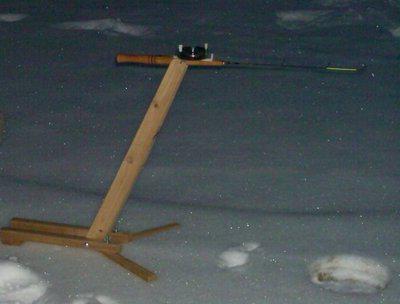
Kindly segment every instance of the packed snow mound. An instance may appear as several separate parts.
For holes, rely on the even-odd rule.
[[[253,251],[259,247],[260,245],[259,243],[255,242],[246,242],[242,243],[241,247],[243,251],[249,252]]]
[[[303,10],[285,11],[281,11],[276,13],[277,19],[277,24],[282,27],[291,30],[301,30],[309,28],[326,28],[338,26],[349,25],[361,24],[364,20],[362,15],[355,10],[344,10],[339,13],[334,10],[326,9],[328,10]]]
[[[124,34],[134,36],[144,36],[150,33],[147,27],[140,25],[135,25],[122,22],[120,19],[113,19],[108,19],[91,20],[83,21],[76,21],[60,23],[56,25],[57,28],[71,30],[92,30],[106,33],[107,34]]]
[[[72,302],[69,297],[63,301],[50,287],[50,283],[40,278],[36,273],[19,263],[15,257],[14,259],[4,260],[0,260],[0,304],[57,304],[61,303],[82,304],[120,304],[109,296],[100,294],[88,293],[78,294],[72,298]]]
[[[27,268],[14,261],[4,260],[0,262],[0,303],[5,304],[29,304],[33,303],[43,296],[47,290],[48,284],[42,280],[39,276]]]
[[[249,260],[249,254],[250,253],[231,248],[225,251],[220,254],[219,259],[218,266],[221,268],[229,268],[241,266],[247,264]]]
[[[400,26],[396,28],[393,28],[389,30],[393,36],[398,38],[399,36],[400,38]]]
[[[77,298],[70,304],[120,304],[108,296],[102,295],[94,295],[93,293],[90,293],[86,294],[78,295]]]
[[[283,28],[290,30],[298,30],[311,29],[328,28],[344,26],[352,26],[359,25],[368,26],[372,28],[384,29],[389,32],[395,37],[399,37],[398,29],[400,25],[397,17],[400,13],[400,4],[394,1],[390,2],[386,5],[381,5],[371,6],[367,3],[363,3],[352,1],[316,1],[315,8],[303,10],[294,10],[280,11],[276,12],[276,23]]]
[[[235,247],[230,248],[226,250],[219,255],[218,266],[221,268],[231,268],[241,266],[247,264],[249,261],[250,256],[250,252],[258,248],[260,243],[254,242],[244,242],[241,246]]]
[[[323,16],[328,14],[330,11],[318,10],[295,10],[293,11],[285,11],[277,12],[278,21],[280,25],[285,26],[292,26],[291,23],[303,23],[315,21],[317,19]]]
[[[0,14],[0,21],[3,22],[16,22],[21,20],[27,17],[29,15],[23,14]]]
[[[332,6],[337,7],[347,6],[353,2],[355,1],[353,0],[316,0],[315,3],[323,6],[332,7]],[[356,0],[358,1],[360,0]]]
[[[388,269],[376,260],[355,255],[338,255],[334,256],[329,256],[321,258],[312,263],[309,268],[312,282],[326,289],[342,293],[375,293],[385,288],[390,280],[390,274]]]

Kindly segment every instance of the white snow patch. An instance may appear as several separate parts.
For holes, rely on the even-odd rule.
[[[331,11],[321,10],[297,10],[295,11],[285,11],[277,12],[276,14],[279,19],[280,22],[309,22],[313,21],[321,16],[325,15]]]
[[[351,4],[355,0],[323,0],[319,1],[315,1],[324,6],[331,7],[338,7],[347,6]]]
[[[372,293],[377,292],[385,288],[390,280],[390,274],[388,269],[376,260],[355,255],[336,255],[321,258],[312,263],[309,269],[312,282],[319,285],[323,288],[343,293]]]
[[[242,245],[243,250],[249,252],[253,251],[259,247],[260,245],[259,243],[255,242],[244,242]]]
[[[218,266],[221,268],[229,268],[241,266],[247,264],[249,261],[250,256],[249,252],[250,252],[256,249],[260,246],[258,242],[244,242],[241,246],[235,247],[230,248],[223,252],[219,255]]]
[[[225,251],[220,254],[219,259],[218,266],[222,268],[230,268],[244,265],[244,264],[248,263],[249,259],[249,253],[232,248]]]
[[[74,301],[70,304],[119,304],[118,302],[111,298],[107,296],[103,295],[95,295],[91,293],[87,293],[89,294],[85,294],[77,295],[77,299],[73,300]]]
[[[321,3],[326,9],[312,10],[314,9],[304,10],[298,10],[278,11],[276,14],[277,18],[276,23],[280,26],[289,30],[299,30],[309,28],[311,29],[326,28],[341,26],[365,25],[374,26],[388,30],[394,37],[400,37],[400,29],[397,19],[393,18],[389,12],[394,10],[398,10],[398,6],[394,2],[389,4],[386,8],[381,10],[369,7],[364,9],[359,8],[357,9],[353,8],[350,1],[322,1]],[[339,11],[336,8],[341,7]]]
[[[390,32],[393,36],[398,38],[399,36],[400,38],[400,26],[396,28],[393,28],[389,29]]]
[[[21,20],[27,17],[29,15],[23,14],[0,14],[0,21],[3,22],[16,22]]]
[[[59,301],[51,300],[53,296],[57,297],[58,296],[49,292],[49,282],[46,282],[39,277],[36,273],[19,263],[17,257],[12,257],[7,260],[0,260],[0,304],[24,304],[49,303],[49,298],[51,303],[58,303]],[[87,293],[77,295],[71,304],[120,304],[110,297],[102,294]]]
[[[329,26],[332,22],[331,18],[332,12],[331,10],[294,10],[292,11],[281,11],[276,13],[277,19],[277,24],[280,26],[290,30],[299,30],[311,26],[324,27]]]
[[[29,304],[33,303],[44,295],[47,289],[47,284],[37,275],[29,269],[12,260],[4,261],[0,261],[0,303],[5,304]]]
[[[55,26],[60,29],[79,30],[92,30],[104,32],[110,34],[124,34],[134,36],[143,36],[149,33],[149,28],[141,25],[134,25],[122,22],[120,19],[109,19],[105,19],[82,21],[77,21],[60,23]]]

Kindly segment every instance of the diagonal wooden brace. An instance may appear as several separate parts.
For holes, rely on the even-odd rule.
[[[102,239],[111,232],[119,214],[125,203],[138,176],[147,160],[154,143],[156,137],[164,121],[175,96],[179,88],[187,69],[188,65],[184,62],[178,59],[173,59],[170,64],[152,101],[125,157],[95,218],[88,232],[87,237],[93,239]]]

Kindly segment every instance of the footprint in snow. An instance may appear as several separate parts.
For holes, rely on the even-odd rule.
[[[309,268],[311,279],[312,282],[326,289],[342,293],[373,293],[381,291],[386,287],[390,280],[390,274],[388,268],[383,265],[379,262],[370,258],[354,255],[336,255],[321,258],[312,263]]]
[[[25,14],[0,14],[0,22],[16,22],[21,20],[27,17],[27,15]]]
[[[34,272],[20,263],[17,258],[12,257],[7,260],[0,260],[0,304],[53,304],[60,303],[59,295],[55,294],[48,288],[50,284]],[[119,304],[117,301],[107,296],[101,294],[97,295],[92,293],[78,294],[71,304]]]
[[[92,30],[112,35],[117,34],[124,34],[128,35],[141,37],[150,34],[150,30],[147,26],[131,24],[123,22],[119,19],[108,18],[108,19],[89,20],[83,21],[75,21],[59,23],[55,25],[56,28],[70,30]]]
[[[46,292],[48,285],[48,283],[44,281],[35,273],[17,262],[15,258],[7,260],[0,260],[0,303],[5,304],[25,304],[42,303],[41,300]]]
[[[89,293],[85,294],[77,295],[77,298],[70,304],[119,304],[118,302],[107,296],[103,295],[95,295],[91,293]]]
[[[219,255],[218,263],[217,263],[220,268],[231,268],[238,267],[244,265],[248,263],[250,258],[250,252],[256,249],[260,246],[258,242],[246,242],[239,246],[230,248],[226,250]]]

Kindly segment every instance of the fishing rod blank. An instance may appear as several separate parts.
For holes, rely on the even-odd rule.
[[[180,58],[187,64],[191,66],[225,67],[256,68],[279,70],[305,70],[325,72],[348,73],[357,73],[364,70],[366,66],[356,67],[333,66],[329,65],[324,66],[312,65],[307,65],[285,64],[284,62],[275,64],[271,63],[239,62],[215,59],[212,53],[210,54],[207,43],[202,47],[197,46],[195,47],[179,45],[176,55],[150,55],[128,54],[118,54],[116,58],[116,62],[121,64],[126,63],[146,65],[167,65],[175,58]]]

